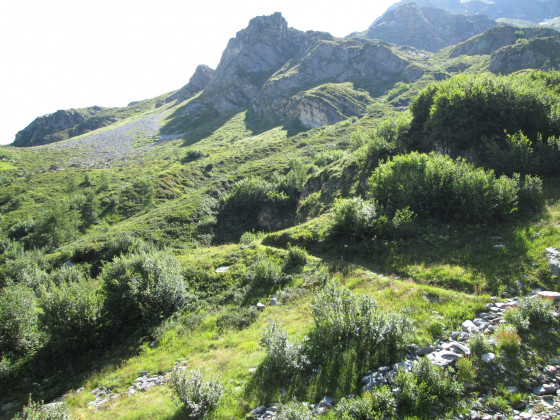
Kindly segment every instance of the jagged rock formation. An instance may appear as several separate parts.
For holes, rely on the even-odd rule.
[[[457,14],[452,14],[443,10],[429,7],[420,7],[413,3],[409,3],[387,12],[370,27],[363,36],[369,39],[378,39],[400,45],[411,46],[434,52],[444,47],[455,44],[461,41],[481,33],[497,24],[485,16],[468,16]]]
[[[523,69],[532,69],[555,70],[560,69],[560,39],[551,37],[546,38],[537,38],[530,40],[524,41],[508,46],[502,48],[491,55],[491,61],[487,69],[493,73],[508,74]]]
[[[103,127],[118,121],[117,117],[113,115],[99,115],[103,108],[97,106],[81,110],[72,109],[68,110],[60,110],[54,113],[36,118],[32,123],[22,130],[17,133],[12,146],[33,146],[55,142],[71,137],[80,135],[87,132],[98,128]]]
[[[201,99],[205,103],[210,105],[221,114],[227,113],[238,108],[245,106],[257,95],[261,87],[271,75],[282,67],[287,62],[303,50],[315,39],[333,39],[330,34],[313,32],[305,33],[288,27],[286,21],[279,12],[269,16],[261,16],[252,19],[247,28],[237,33],[236,37],[230,40],[223,54],[212,81],[204,92]]]
[[[500,25],[461,43],[454,47],[451,52],[450,57],[457,57],[463,55],[489,55],[506,46],[515,44],[518,40],[551,37],[560,38],[560,32],[547,28],[538,28],[528,27],[523,29],[507,25]]]
[[[479,0],[475,1],[453,0],[415,0],[413,1],[421,7],[432,7],[442,9],[454,13],[474,15],[485,15],[492,19],[506,18],[529,21],[537,23],[555,17],[560,16],[560,0]],[[389,11],[411,2],[410,0],[404,0],[392,6]]]
[[[168,98],[167,98],[166,102],[171,102],[175,100],[178,102],[182,102],[191,98],[205,89],[210,83],[214,75],[215,71],[206,65],[198,65],[188,84],[184,86]]]

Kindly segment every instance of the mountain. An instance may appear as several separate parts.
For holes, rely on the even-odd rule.
[[[469,16],[451,13],[431,7],[421,7],[413,3],[408,3],[388,11],[371,25],[369,29],[361,36],[371,39],[378,39],[400,45],[406,45],[434,52],[446,46],[456,44],[461,41],[483,32],[497,24],[485,16]]]
[[[469,15],[485,15],[493,20],[504,18],[527,21],[537,23],[560,16],[560,0],[414,0],[414,3],[421,7],[429,7],[441,9],[453,13]],[[404,0],[390,7],[389,11],[410,3],[410,0]]]

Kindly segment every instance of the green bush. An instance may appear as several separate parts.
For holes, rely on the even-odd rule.
[[[379,363],[388,363],[397,359],[407,343],[409,335],[413,333],[413,328],[411,322],[404,312],[384,312],[379,308],[374,300],[368,296],[356,296],[349,290],[333,282],[330,282],[313,297],[311,306],[314,325],[310,341],[317,355],[321,355],[325,348],[341,347],[345,348],[356,346],[362,349],[367,348],[370,353],[374,355]]]
[[[292,270],[301,268],[307,264],[307,260],[308,256],[307,251],[303,248],[295,246],[289,246],[288,251],[284,259],[283,266],[283,270]]]
[[[430,416],[433,407],[446,412],[454,408],[462,394],[463,388],[461,384],[447,371],[434,365],[427,358],[423,358],[413,367],[411,372],[401,371],[395,379],[395,384],[399,389],[396,396],[399,413],[401,415],[413,415],[421,417]]]
[[[514,358],[520,354],[521,339],[514,328],[510,326],[501,326],[496,333],[495,337],[496,339],[496,346],[498,350],[510,358]]]
[[[504,319],[510,324],[518,331],[523,332],[528,331],[530,323],[528,317],[518,308],[511,308],[506,311],[504,315]]]
[[[210,414],[216,409],[223,393],[223,386],[220,381],[212,379],[206,381],[200,369],[193,369],[186,373],[182,368],[177,366],[172,370],[170,383],[175,395],[177,399],[183,403],[184,414],[187,418],[196,419],[206,418]]]
[[[370,179],[372,196],[390,211],[408,208],[420,216],[436,218],[442,220],[451,220],[471,222],[487,222],[506,218],[516,211],[518,198],[519,186],[515,179],[504,177],[496,178],[492,171],[487,172],[460,159],[455,160],[443,155],[431,154],[427,155],[414,152],[410,154],[397,156],[376,168]]]
[[[471,359],[466,357],[463,357],[456,361],[457,378],[460,382],[467,383],[474,383],[476,376],[476,370],[473,363]]]
[[[46,331],[50,334],[52,342],[62,350],[75,350],[86,349],[96,344],[101,324],[103,301],[101,294],[101,290],[82,276],[81,280],[74,277],[74,281],[61,281],[52,284],[42,299],[43,312],[41,320]]]
[[[504,138],[504,132],[515,133],[522,131],[531,139],[536,139],[540,132],[545,138],[559,133],[559,119],[556,110],[558,99],[556,94],[546,87],[544,82],[526,75],[512,76],[496,76],[489,74],[479,75],[458,75],[447,80],[430,85],[421,92],[410,105],[412,116],[410,137],[414,148],[422,151],[443,150],[455,155],[480,147],[483,138],[496,141]]]
[[[0,291],[0,353],[4,355],[12,356],[16,358],[31,354],[38,348],[39,344],[37,299],[32,289],[22,284],[15,284],[4,287]]]
[[[65,402],[46,404],[42,401],[34,402],[30,394],[27,406],[23,407],[22,411],[12,418],[15,420],[70,420],[71,418],[68,413],[68,408]]]
[[[184,307],[187,302],[187,287],[180,264],[172,254],[166,251],[154,250],[147,251],[142,250],[130,254],[117,257],[104,267],[102,274],[107,294],[107,302],[110,316],[113,322],[138,321],[151,322],[156,321]]]
[[[379,386],[364,394],[362,398],[352,398],[350,399],[344,398],[337,404],[333,410],[333,416],[335,419],[348,420],[379,420],[392,419],[397,417],[396,409],[397,407],[394,393],[386,386]]]
[[[384,213],[383,208],[373,201],[367,201],[357,197],[349,199],[336,199],[333,209],[333,218],[331,223],[330,230],[333,235],[349,235],[361,239],[367,239],[385,233],[388,228],[388,221],[387,217]]]
[[[4,284],[17,283],[22,284],[33,289],[37,294],[41,286],[48,281],[48,276],[47,272],[50,268],[50,264],[42,251],[36,249],[22,252],[17,247],[13,247],[13,249],[8,251],[2,255],[4,262],[0,269],[0,285]]]
[[[195,161],[209,156],[208,154],[203,152],[199,150],[189,150],[186,154],[184,158],[182,159],[182,163],[187,163]]]
[[[471,336],[469,342],[469,346],[472,354],[479,358],[484,354],[489,353],[492,349],[491,345],[488,342],[483,334],[476,334]]]
[[[522,314],[528,319],[531,326],[536,327],[556,326],[559,322],[558,318],[554,315],[554,305],[550,300],[533,297],[527,297],[519,300],[517,305]]]
[[[298,341],[291,342],[280,321],[270,320],[267,325],[260,340],[260,345],[267,350],[267,355],[263,363],[264,368],[270,375],[279,379],[284,379],[299,371],[304,370],[309,363],[304,351],[302,343]]]
[[[266,257],[258,257],[251,267],[251,274],[253,279],[257,284],[264,285],[273,285],[278,283],[281,281],[282,277],[281,267],[280,264]]]
[[[284,404],[280,404],[276,416],[276,420],[313,420],[315,417],[309,407],[302,403],[294,401],[292,401]]]

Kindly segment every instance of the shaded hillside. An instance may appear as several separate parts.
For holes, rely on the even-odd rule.
[[[558,37],[538,38],[528,40],[524,40],[513,45],[504,47],[492,54],[490,64],[487,69],[495,73],[508,74],[523,69],[532,69],[555,70],[560,69],[560,40]]]

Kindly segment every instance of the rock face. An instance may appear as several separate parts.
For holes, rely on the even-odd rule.
[[[389,86],[397,80],[414,81],[424,73],[382,42],[353,38],[346,40],[319,40],[299,57],[290,61],[267,81],[252,103],[252,109],[262,118],[272,120],[297,119],[303,126],[310,128],[335,123],[349,116],[363,114],[367,105],[373,100],[366,91],[357,91],[356,85],[363,85],[374,91],[376,86]]]
[[[92,107],[85,110],[60,110],[54,113],[36,118],[32,123],[22,130],[18,132],[12,145],[18,147],[32,146],[50,143],[83,134],[83,133],[103,127],[118,121],[117,116],[107,115],[98,115],[103,109],[99,107]]]
[[[483,15],[469,16],[454,14],[431,7],[420,7],[413,3],[409,3],[389,11],[379,19],[367,30],[365,37],[369,39],[379,39],[400,45],[406,45],[430,51],[436,51],[444,47],[455,44],[461,41],[479,34],[496,25],[496,23]]]
[[[175,100],[182,102],[191,98],[206,88],[210,83],[214,75],[215,71],[206,65],[198,65],[188,84],[184,86],[166,100],[166,102],[171,102]]]
[[[519,70],[528,68],[532,69],[553,70],[560,69],[560,39],[550,37],[548,38],[538,38],[517,43],[503,48],[492,54],[488,70],[494,73],[508,74]]]
[[[205,90],[201,98],[203,102],[210,105],[222,115],[249,104],[250,100],[255,97],[266,80],[292,58],[305,48],[311,40],[317,37],[328,39],[333,38],[329,34],[305,33],[288,27],[286,21],[279,12],[269,16],[261,16],[252,19],[247,28],[237,33],[236,37],[231,39],[223,53],[222,57],[211,82]]]

